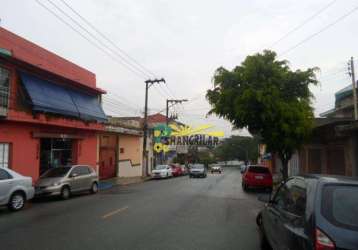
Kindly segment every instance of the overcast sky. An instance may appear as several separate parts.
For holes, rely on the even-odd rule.
[[[223,120],[212,117],[205,119],[209,106],[205,99],[205,90],[212,87],[211,79],[216,68],[223,66],[230,69],[241,63],[246,56],[263,50],[308,18],[332,2],[330,6],[299,29],[275,45],[272,49],[279,54],[291,48],[358,6],[358,0],[333,1],[329,0],[210,0],[85,0],[67,1],[70,5],[115,43],[120,48],[159,77],[164,77],[168,86],[152,87],[149,93],[149,105],[151,114],[165,107],[165,98],[188,98],[189,102],[175,107],[180,120],[191,125],[214,124],[217,130],[224,130],[227,136],[240,131],[232,132],[230,124]],[[114,60],[91,44],[60,21],[34,0],[1,0],[0,16],[1,26],[97,74],[97,85],[108,91],[109,95],[105,99],[105,110],[110,114],[125,116],[137,115],[144,110],[144,79],[149,78],[141,73],[134,74],[119,63],[120,58]],[[348,59],[352,56],[358,57],[357,50],[358,38],[357,34],[358,10],[318,35],[280,57],[289,60],[292,68],[320,67],[321,86],[311,88],[316,98],[314,103],[315,115],[334,107],[334,93],[351,83],[346,71]],[[50,0],[84,25],[86,25],[59,0]],[[71,21],[46,0],[38,0],[70,22]]]

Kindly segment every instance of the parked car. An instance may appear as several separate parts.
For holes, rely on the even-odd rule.
[[[98,177],[96,173],[92,167],[85,165],[72,165],[74,166],[62,167],[58,167],[47,170],[39,179],[35,185],[35,196],[59,196],[64,199],[68,199],[71,195],[71,194],[85,191],[89,191],[94,194],[98,192]]]
[[[15,211],[21,210],[24,206],[27,200],[33,199],[34,194],[34,188],[32,184],[32,177],[26,177],[16,172],[9,169],[4,168],[0,168],[0,206],[7,205],[10,210]]]
[[[205,164],[193,164],[190,166],[190,170],[189,174],[190,178],[195,177],[199,177],[206,178],[207,176],[207,171],[204,165]]]
[[[173,176],[172,171],[172,170],[171,166],[167,165],[157,165],[153,171],[152,169],[152,177],[157,179],[162,178],[168,178]]]
[[[183,172],[181,166],[178,164],[172,164],[170,165],[172,169],[172,174],[175,178],[176,177],[183,175]]]
[[[242,176],[242,187],[244,191],[246,191],[250,188],[267,188],[272,190],[272,186],[273,182],[272,175],[270,171],[267,167],[258,165],[248,165],[246,169]]]
[[[222,173],[222,169],[220,165],[216,164],[212,166],[211,169],[211,173],[217,172],[221,174]]]
[[[278,188],[277,192],[272,196],[262,196],[258,198],[267,203],[257,217],[257,223],[260,229],[263,248],[269,245],[276,250],[284,249],[301,250],[336,250],[340,249],[351,250],[358,250],[358,179],[344,177],[311,175],[290,178]]]
[[[184,164],[181,165],[183,175],[187,175],[189,172],[188,167]]]

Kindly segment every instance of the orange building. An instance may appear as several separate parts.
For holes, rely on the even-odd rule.
[[[0,167],[8,167],[24,175],[31,176],[35,180],[47,169],[68,164],[88,164],[95,167],[98,161],[97,150],[97,132],[104,130],[103,122],[107,120],[100,103],[100,98],[104,91],[96,87],[96,79],[95,74],[60,57],[0,27]]]

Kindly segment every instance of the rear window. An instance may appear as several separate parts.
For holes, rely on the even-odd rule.
[[[194,169],[203,169],[204,167],[204,165],[202,164],[194,164],[194,166],[193,164],[191,168]]]
[[[345,228],[353,230],[358,230],[358,186],[348,185],[326,185],[323,189],[322,205],[321,212],[322,214],[328,221],[336,226]]]
[[[269,173],[269,169],[265,167],[257,166],[250,166],[248,170],[249,172],[254,173]]]

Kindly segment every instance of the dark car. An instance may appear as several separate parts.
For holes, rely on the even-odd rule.
[[[189,175],[190,178],[195,177],[200,177],[204,178],[207,177],[207,172],[206,168],[204,164],[194,164],[190,166],[190,170]]]
[[[358,179],[345,177],[314,175],[308,175],[291,178],[281,185],[273,197],[268,197],[262,196],[258,198],[262,201],[268,202],[265,207],[257,216],[257,223],[260,229],[262,242],[263,247],[268,246],[275,250],[285,249],[298,250],[358,250]]]

